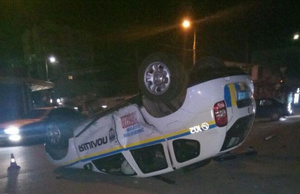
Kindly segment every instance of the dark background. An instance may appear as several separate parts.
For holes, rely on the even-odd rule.
[[[22,41],[21,36],[25,30],[48,20],[60,25],[67,25],[77,29],[89,31],[94,34],[95,54],[95,59],[101,61],[98,65],[118,64],[125,56],[134,55],[138,60],[133,65],[137,65],[148,52],[160,50],[171,50],[178,53],[182,56],[191,55],[193,38],[192,30],[182,30],[181,23],[184,17],[191,18],[197,31],[197,57],[215,55],[225,60],[241,62],[258,62],[266,60],[259,53],[263,51],[278,49],[281,54],[283,49],[293,47],[292,51],[285,56],[283,62],[288,58],[291,66],[299,66],[299,42],[291,40],[295,33],[300,31],[300,3],[296,0],[262,0],[258,1],[236,0],[212,0],[184,0],[162,1],[154,0],[150,1],[140,0],[101,1],[97,0],[82,1],[76,0],[57,0],[47,1],[33,0],[29,1],[13,0],[8,1],[0,0],[0,66],[6,66],[8,61],[23,59]],[[288,56],[292,52],[292,57]],[[113,57],[109,57],[112,52]]]

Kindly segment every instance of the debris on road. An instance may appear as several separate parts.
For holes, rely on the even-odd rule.
[[[153,177],[155,178],[169,184],[175,184],[176,182],[174,180],[164,177],[160,175],[156,176]]]
[[[273,134],[273,135],[268,136],[264,139],[267,141],[277,136],[277,134]]]
[[[248,156],[257,155],[257,151],[254,150],[252,146],[251,146],[245,151],[247,152],[237,153],[226,153],[222,155],[218,156],[214,158],[215,161],[220,162],[227,160],[237,159],[238,158],[242,158]]]

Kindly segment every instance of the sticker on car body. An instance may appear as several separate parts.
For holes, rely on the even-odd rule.
[[[227,107],[232,107],[234,106],[243,107],[243,105],[240,105],[239,102],[244,101],[251,102],[252,95],[250,89],[244,83],[240,82],[239,83],[235,83],[227,84],[224,88],[224,97]],[[249,104],[250,103],[243,103],[245,106]]]

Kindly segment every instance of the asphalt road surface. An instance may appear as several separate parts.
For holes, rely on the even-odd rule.
[[[99,193],[197,193],[281,193],[285,194],[292,193],[300,193],[300,115],[290,116],[285,120],[274,122],[256,121],[252,130],[245,143],[231,154],[211,161],[208,165],[187,172],[180,170],[157,177],[145,178],[137,178],[98,174],[80,170],[60,169],[49,163],[46,157],[43,145],[35,145],[8,147],[0,147],[0,193],[37,194],[61,194],[69,194],[86,193],[88,194]],[[21,169],[9,170],[11,153],[14,154],[17,164]],[[254,154],[247,155],[243,154],[251,146],[255,150]]]

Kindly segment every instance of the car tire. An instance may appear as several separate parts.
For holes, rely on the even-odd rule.
[[[240,68],[234,67],[226,67],[225,63],[220,59],[219,58],[210,56],[211,57],[205,57],[198,60],[193,66],[190,71],[189,76],[189,81],[188,85],[190,86],[205,82],[209,80],[225,77],[232,75],[238,75],[243,74],[243,72]]]
[[[167,102],[171,101],[179,96],[182,92],[182,91],[186,89],[187,81],[187,75],[183,66],[179,61],[174,55],[170,55],[163,53],[153,53],[144,59],[139,69],[138,76],[138,81],[141,92],[149,99],[155,102]]]
[[[64,158],[67,154],[68,149],[69,145],[69,138],[73,136],[73,132],[66,127],[66,123],[65,123],[61,120],[52,120],[47,123],[46,128],[47,135],[46,140],[45,147],[46,151],[53,159],[58,160]]]

